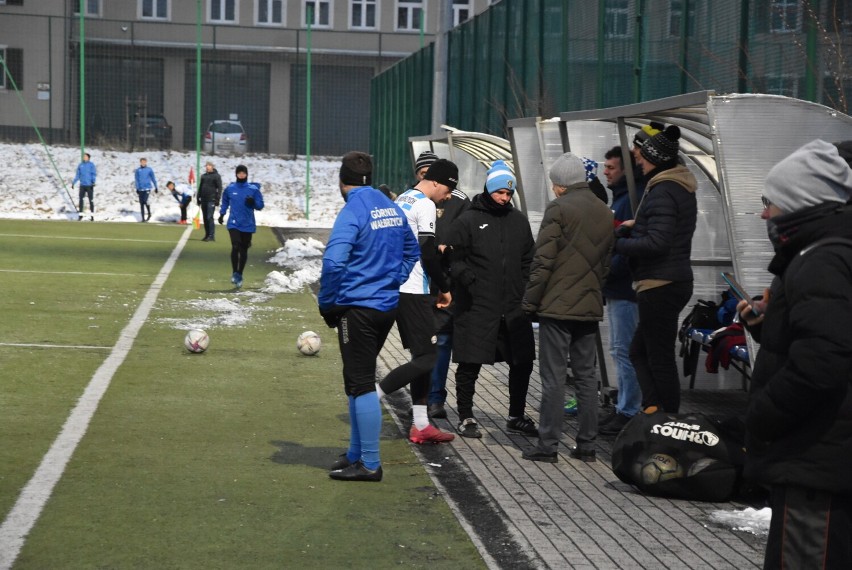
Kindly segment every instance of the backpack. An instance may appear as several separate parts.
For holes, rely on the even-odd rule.
[[[739,489],[745,456],[743,448],[744,426],[740,419],[714,420],[700,413],[678,414],[659,412],[652,414],[637,413],[615,439],[612,455],[612,470],[621,481],[635,486],[641,491],[650,495],[700,501],[721,502],[729,500]]]

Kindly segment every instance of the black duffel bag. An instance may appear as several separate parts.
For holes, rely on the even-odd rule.
[[[621,481],[634,485],[641,491],[650,495],[700,501],[721,502],[729,500],[738,490],[744,461],[742,422],[736,419],[713,420],[702,414],[673,414],[659,412],[652,414],[637,413],[618,435],[613,446],[612,469]]]

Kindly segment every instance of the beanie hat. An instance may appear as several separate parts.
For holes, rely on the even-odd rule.
[[[438,160],[437,155],[430,151],[425,151],[420,154],[415,162],[415,167],[414,169],[415,173],[419,172],[422,168],[431,166],[434,162]]]
[[[487,171],[486,176],[485,189],[490,194],[502,189],[509,190],[513,195],[517,186],[517,180],[510,167],[504,160],[495,160]]]
[[[591,159],[584,157],[582,159],[586,173],[586,181],[590,182],[596,178],[597,178],[598,163]]]
[[[822,140],[817,139],[801,147],[770,169],[765,181],[764,197],[786,214],[827,202],[845,203],[852,198],[852,168],[840,155],[837,146]]]
[[[235,175],[239,174],[241,172],[245,173],[247,178],[248,176],[248,170],[246,166],[241,164],[236,167],[235,171]]]
[[[652,120],[648,125],[643,126],[640,130],[635,133],[633,141],[634,146],[641,148],[645,142],[653,136],[664,130],[665,126],[661,123]]]
[[[455,163],[445,159],[436,159],[429,167],[424,177],[424,180],[430,180],[448,186],[452,191],[458,186],[458,169]]]
[[[566,152],[557,159],[550,168],[549,176],[552,183],[561,187],[567,187],[587,181],[587,172],[586,167],[582,159],[578,156],[570,152]]]
[[[643,158],[655,166],[663,166],[676,162],[678,154],[679,148],[680,129],[674,125],[669,125],[665,130],[654,135],[645,142],[641,147],[640,152]]]
[[[372,182],[372,162],[371,158],[368,154],[357,151],[351,151],[343,156],[339,176],[341,182],[346,185],[351,186],[369,186]]]

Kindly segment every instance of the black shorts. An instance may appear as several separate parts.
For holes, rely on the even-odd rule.
[[[409,349],[413,355],[423,354],[436,349],[437,337],[434,316],[435,297],[429,295],[405,293],[400,293],[399,306],[396,318],[397,325],[404,348]]]
[[[239,230],[232,228],[228,230],[232,246],[247,249],[251,248],[253,233],[247,232],[242,232]]]

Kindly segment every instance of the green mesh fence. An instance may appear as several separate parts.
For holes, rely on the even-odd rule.
[[[508,119],[533,116],[552,117],[561,112],[624,105],[693,91],[713,90],[719,93],[770,93],[814,101],[848,114],[852,91],[852,25],[852,2],[846,0],[587,0],[503,0],[475,18],[450,31],[446,123],[459,129],[506,136],[505,126]],[[425,48],[373,79],[372,151],[376,158],[378,180],[401,186],[410,180],[412,166],[407,138],[431,134],[431,105],[420,102],[420,95],[431,96],[433,69],[425,61],[432,48]]]

